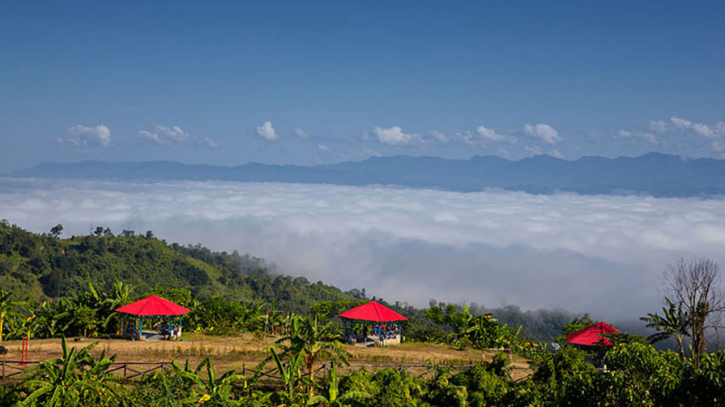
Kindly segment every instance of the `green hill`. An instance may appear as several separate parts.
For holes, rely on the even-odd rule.
[[[59,238],[62,226],[54,228],[53,233],[36,234],[4,221],[0,225],[0,286],[21,299],[37,300],[73,296],[88,289],[88,282],[103,290],[110,290],[115,279],[133,285],[137,295],[153,290],[157,286],[187,289],[202,299],[217,296],[231,300],[274,303],[278,309],[306,312],[311,304],[321,301],[355,300],[352,295],[320,282],[311,284],[306,278],[278,275],[264,260],[239,253],[213,252],[202,246],[182,246],[155,238],[151,232],[141,235],[127,230],[116,236],[108,229],[100,227],[91,235]]]
[[[133,298],[152,292],[174,299],[173,289],[189,290],[202,301],[214,297],[220,297],[231,301],[273,305],[276,309],[308,314],[312,305],[319,304],[314,311],[316,315],[333,315],[349,305],[366,297],[365,290],[354,289],[347,292],[321,282],[311,283],[304,277],[294,277],[277,274],[274,266],[259,258],[238,253],[214,252],[199,244],[184,246],[155,238],[150,231],[141,235],[127,230],[115,236],[108,228],[98,227],[92,235],[61,238],[62,226],[58,225],[49,233],[40,234],[29,232],[4,220],[0,224],[0,288],[12,293],[16,300],[40,300],[73,297],[88,290],[88,282],[101,291],[111,292],[115,279],[134,287]],[[499,308],[488,308],[471,304],[471,312],[475,315],[491,313],[502,323],[514,327],[523,326],[522,335],[539,340],[549,340],[560,334],[561,329],[573,316],[567,312],[543,310],[523,311],[514,306]],[[410,318],[410,324],[422,337],[431,336],[443,337],[450,327],[445,332],[438,327],[434,333],[423,309],[417,309],[405,303],[376,299]],[[448,304],[435,302],[430,305],[446,308]],[[460,312],[464,308],[462,303],[453,307]]]

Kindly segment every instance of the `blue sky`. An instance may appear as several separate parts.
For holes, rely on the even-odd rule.
[[[584,155],[633,155],[656,151],[699,157],[725,158],[725,2],[639,2],[597,1],[575,2],[371,2],[124,2],[3,2],[0,6],[0,141],[0,174],[47,161],[109,160],[173,160],[234,166],[250,162],[311,164],[363,159],[372,155],[412,154],[460,158],[490,154],[516,159],[542,152],[572,160]]]

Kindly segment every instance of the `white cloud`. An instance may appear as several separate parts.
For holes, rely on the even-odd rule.
[[[474,133],[470,131],[466,131],[456,132],[454,140],[469,145],[485,145],[489,143],[495,143],[505,141],[513,143],[516,143],[516,138],[512,136],[501,135],[494,130],[483,126],[479,126]]]
[[[697,134],[703,137],[709,138],[716,137],[715,133],[708,125],[700,123],[694,123],[692,126],[692,130]]]
[[[278,140],[279,138],[274,129],[270,121],[265,121],[262,125],[257,127],[256,131],[258,135],[266,139],[271,141]]]
[[[688,129],[694,124],[690,121],[673,116],[669,119],[674,127],[681,130]]]
[[[419,136],[416,134],[405,134],[399,126],[393,126],[395,127],[387,128],[375,127],[373,131],[379,142],[396,146],[405,145],[419,140]]]
[[[563,140],[563,139],[554,128],[547,124],[538,124],[534,125],[526,124],[523,128],[523,133],[531,137],[537,138],[549,144],[555,144]]]
[[[27,180],[0,179],[0,203],[4,218],[36,232],[45,232],[60,222],[69,235],[88,233],[89,224],[107,226],[113,229],[153,230],[157,236],[183,244],[200,242],[216,250],[248,252],[278,263],[283,272],[321,280],[346,288],[365,287],[370,294],[425,306],[430,298],[455,302],[466,300],[495,307],[503,302],[528,308],[557,307],[606,315],[627,315],[637,317],[658,309],[660,280],[664,266],[682,256],[701,255],[725,265],[725,199],[661,199],[633,196],[532,195],[508,192],[463,193],[381,187],[357,187],[267,183],[197,182],[135,183]]]
[[[138,134],[140,138],[148,140],[156,143],[162,145],[180,144],[186,142],[189,138],[189,133],[178,126],[174,126],[168,127],[156,124],[151,131],[147,130],[139,130]]]
[[[652,133],[646,132],[647,133],[642,133],[640,136],[644,139],[650,143],[655,145],[659,144],[659,141],[656,135]]]
[[[617,133],[617,137],[622,138],[628,138],[632,136],[632,133],[629,131],[621,129]]]
[[[487,128],[483,126],[479,126],[476,130],[480,137],[488,141],[497,142],[501,141],[506,140],[506,136],[496,133],[496,131],[492,129]]]
[[[221,145],[208,137],[204,137],[203,139],[203,143],[208,147],[213,148],[217,148]]]
[[[68,129],[70,135],[67,139],[58,138],[56,141],[60,144],[70,144],[79,147],[83,147],[91,145],[99,145],[103,147],[109,146],[111,142],[111,133],[109,128],[102,124],[98,125],[95,127],[90,127],[79,124],[77,124]]]
[[[659,141],[657,137],[654,133],[648,132],[632,132],[627,130],[621,129],[615,135],[616,138],[637,138],[645,140],[651,144],[658,145]]]
[[[650,121],[649,126],[650,130],[658,134],[663,134],[667,131],[668,127],[666,122],[662,121]]]
[[[564,156],[561,152],[556,149],[553,149],[550,154],[552,156],[556,158],[563,159],[564,157]]]
[[[295,135],[296,136],[304,140],[308,140],[309,138],[309,134],[299,128],[295,128],[293,131]]]
[[[723,136],[725,136],[725,122],[721,121],[720,121],[715,124],[715,131],[718,135]]]
[[[690,131],[698,136],[706,138],[716,138],[722,135],[725,135],[725,123],[721,121],[712,126],[702,123],[695,123],[691,121],[674,116],[670,118],[670,120],[674,127],[680,130]]]
[[[529,154],[534,155],[542,155],[543,153],[544,152],[540,149],[536,147],[532,146],[524,146],[524,151]]]
[[[331,152],[331,149],[326,145],[322,144],[318,144],[317,146],[318,150],[327,152]]]
[[[444,133],[437,130],[433,130],[429,132],[429,135],[434,139],[442,143],[446,143],[450,140],[449,139]]]
[[[138,131],[138,137],[162,146],[166,146],[193,145],[214,148],[220,147],[218,143],[208,137],[199,137],[190,135],[187,131],[183,130],[180,126],[176,125],[170,127],[158,124],[154,124],[150,130],[143,129]]]

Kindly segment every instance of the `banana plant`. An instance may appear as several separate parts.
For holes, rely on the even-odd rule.
[[[10,301],[11,293],[7,292],[0,288],[0,343],[3,339],[4,325],[7,319],[15,317],[19,315],[19,307],[17,303]]]
[[[47,407],[78,405],[105,405],[115,399],[118,385],[110,380],[114,376],[107,371],[115,361],[116,355],[106,359],[106,349],[102,351],[99,357],[93,357],[89,353],[98,343],[92,344],[78,351],[73,347],[69,348],[63,337],[62,344],[62,356],[57,359],[52,359],[41,363],[37,366],[26,370],[32,377],[23,384],[30,392],[24,401],[20,402],[19,406],[49,406]]]
[[[333,328],[330,324],[318,328],[317,320],[309,317],[302,319],[293,319],[290,334],[278,340],[276,343],[283,351],[283,355],[302,356],[309,383],[310,397],[314,396],[314,365],[320,358],[327,357],[334,359],[339,358],[343,363],[347,363],[348,352],[343,348],[343,344],[337,340],[327,341]]]
[[[286,367],[281,358],[273,348],[270,348],[271,358],[275,364],[284,386],[284,397],[287,402],[291,402],[295,399],[296,389],[301,380],[300,371],[304,363],[304,355],[300,353],[292,357]]]
[[[193,373],[189,372],[184,372],[189,378],[196,383],[197,387],[196,391],[200,401],[204,399],[204,403],[209,402],[216,406],[236,406],[240,404],[236,401],[231,399],[233,387],[235,383],[242,382],[246,380],[245,376],[237,374],[235,371],[230,371],[221,376],[217,377],[213,364],[211,361],[211,356],[208,356],[200,363]],[[200,376],[203,368],[206,368],[206,380],[202,380]]]
[[[322,405],[328,407],[342,407],[349,406],[364,407],[367,405],[357,399],[371,397],[371,395],[362,391],[349,390],[343,394],[340,394],[339,383],[339,379],[336,366],[334,359],[331,364],[327,379],[328,383],[327,396],[319,395],[313,397],[308,401],[307,405]]]

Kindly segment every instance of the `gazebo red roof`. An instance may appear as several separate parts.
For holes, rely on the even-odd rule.
[[[408,320],[405,317],[374,301],[370,302],[347,311],[339,315],[340,317],[350,319],[381,322]]]
[[[584,329],[567,335],[566,338],[570,343],[578,345],[589,346],[597,346],[601,345],[612,346],[613,344],[607,339],[602,334],[622,333],[619,330],[603,322],[601,322]]]
[[[117,309],[114,311],[141,316],[175,316],[184,314],[190,312],[190,310],[158,296],[153,295]]]

